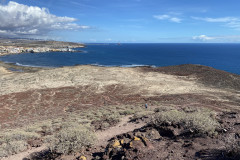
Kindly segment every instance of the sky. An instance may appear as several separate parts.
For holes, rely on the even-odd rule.
[[[21,38],[51,39],[56,40],[89,43],[240,43],[240,12],[239,8],[240,4],[240,0],[147,0],[56,0],[18,0],[12,1],[4,0],[0,0],[0,37]]]

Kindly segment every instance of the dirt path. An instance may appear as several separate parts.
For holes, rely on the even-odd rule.
[[[96,132],[97,138],[98,138],[98,142],[97,142],[96,146],[103,146],[107,145],[108,141],[108,140],[117,135],[122,134],[127,132],[132,131],[135,129],[143,127],[146,123],[142,122],[136,124],[136,123],[129,122],[131,116],[126,116],[120,120],[122,121],[115,126],[111,127],[110,128],[103,131],[100,131]]]
[[[38,152],[40,152],[47,149],[47,147],[43,145],[43,146],[37,148],[33,148],[24,152],[17,154],[4,158],[0,159],[3,160],[22,160],[26,157],[33,153]]]

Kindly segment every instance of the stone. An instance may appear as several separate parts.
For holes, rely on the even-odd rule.
[[[82,156],[78,159],[81,160],[86,160],[88,159],[84,156]]]
[[[147,130],[146,129],[145,137],[149,139],[155,140],[156,139],[160,139],[161,137],[159,133],[156,129],[152,128]]]

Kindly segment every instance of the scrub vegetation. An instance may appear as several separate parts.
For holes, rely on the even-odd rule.
[[[139,106],[106,106],[101,108],[93,109],[89,109],[83,110],[78,113],[69,113],[66,117],[57,119],[47,120],[40,123],[36,123],[23,128],[15,129],[11,129],[0,131],[0,157],[4,157],[15,154],[19,153],[26,150],[31,146],[33,141],[37,142],[40,146],[43,143],[47,143],[49,147],[53,152],[60,153],[68,154],[81,151],[83,148],[90,147],[94,144],[96,140],[96,136],[93,130],[102,129],[106,129],[109,127],[114,125],[119,122],[121,118],[127,115],[131,115],[142,111],[144,109]]]

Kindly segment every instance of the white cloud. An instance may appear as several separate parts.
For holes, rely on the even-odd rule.
[[[195,36],[191,39],[195,40],[206,41],[213,40],[216,38],[214,37],[209,37],[205,35],[201,35],[199,36]]]
[[[182,20],[179,18],[174,17],[169,19],[169,20],[173,22],[180,23]]]
[[[198,36],[193,36],[192,39],[196,41],[207,42],[223,42],[227,43],[225,42],[229,43],[240,42],[240,35],[236,35],[222,36],[211,36],[202,35]]]
[[[87,26],[81,26],[75,23],[74,23],[77,19],[69,17],[59,17],[50,13],[49,13],[48,9],[39,7],[29,6],[10,1],[7,5],[0,5],[0,36],[22,36],[20,37],[35,35],[47,35],[49,32],[59,30],[72,30],[85,29],[90,28]]]
[[[226,22],[239,21],[239,19],[235,17],[226,17],[214,18],[204,17],[206,18],[198,17],[191,17],[196,20],[200,20],[208,22]]]
[[[166,20],[177,23],[181,23],[182,19],[180,19],[180,18],[165,14],[163,15],[154,15],[153,17],[159,20]]]
[[[226,17],[214,18],[204,17],[206,18],[198,17],[191,17],[192,19],[199,20],[207,22],[216,23],[224,23],[225,25],[225,26],[236,29],[236,30],[240,30],[240,18],[234,17]]]
[[[82,3],[80,3],[77,1],[78,2],[74,1],[70,1],[70,3],[71,3],[78,6],[79,7],[89,8],[92,9],[96,9],[96,7],[91,5],[87,5]]]
[[[169,19],[171,17],[168,15],[155,15],[154,18],[161,20]]]

